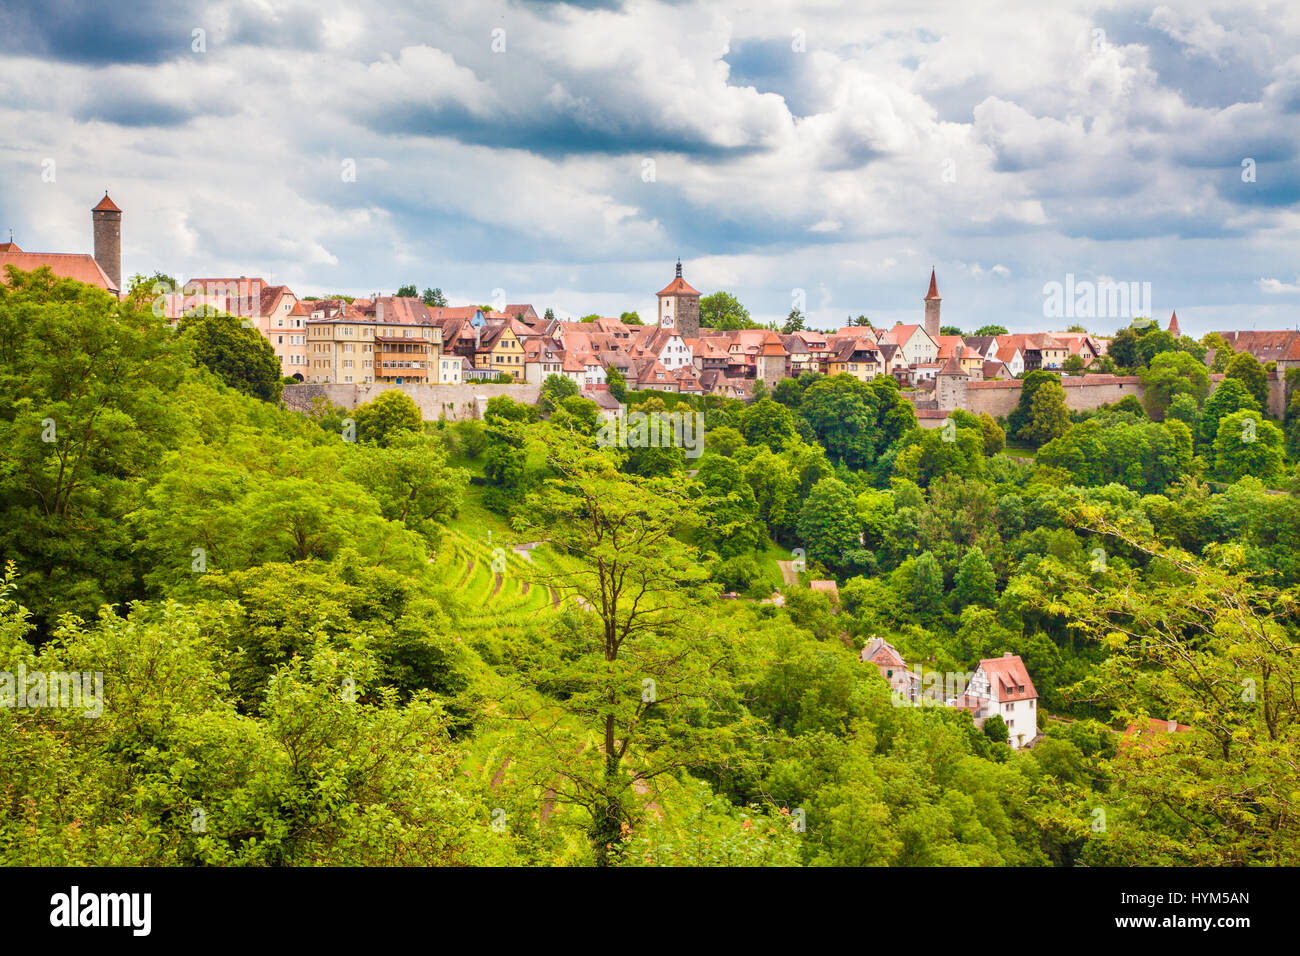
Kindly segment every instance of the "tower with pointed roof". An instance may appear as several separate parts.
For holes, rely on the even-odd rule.
[[[682,264],[679,258],[676,264],[676,275],[671,283],[658,293],[658,323],[661,328],[671,329],[684,338],[698,337],[700,325],[700,315],[699,311],[700,293],[686,282],[682,275]]]
[[[936,276],[933,267],[929,288],[925,300],[924,327],[927,334],[936,340],[940,333],[940,308],[941,298],[938,294]]]
[[[110,199],[106,190],[103,198],[92,210],[94,259],[116,287],[121,290],[121,228],[122,210]]]
[[[1181,332],[1175,310],[1171,316],[1168,328],[1169,333],[1176,338],[1181,337]]]

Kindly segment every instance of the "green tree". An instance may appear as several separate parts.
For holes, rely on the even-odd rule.
[[[838,569],[846,566],[848,553],[860,547],[859,526],[854,498],[848,487],[836,478],[830,477],[818,481],[805,501],[797,523],[797,536],[804,546],[808,560],[820,562],[828,567]]]
[[[987,324],[977,329],[973,334],[975,337],[992,336],[1004,336],[1009,334],[1007,328],[1001,325],[993,324]]]
[[[789,335],[804,330],[806,318],[798,308],[792,309],[781,329],[782,334]]]
[[[1226,416],[1235,412],[1248,410],[1259,412],[1263,410],[1245,383],[1239,379],[1225,377],[1205,402],[1197,427],[1196,436],[1198,449],[1211,449],[1218,432],[1220,422]]]
[[[612,453],[588,447],[548,428],[545,444],[551,477],[528,500],[519,529],[529,536],[544,537],[570,562],[564,570],[538,578],[582,610],[561,620],[553,636],[565,652],[549,664],[548,680],[566,691],[555,706],[570,719],[530,724],[539,745],[523,759],[541,770],[543,779],[552,779],[557,800],[585,810],[589,838],[598,864],[609,863],[611,847],[620,841],[624,825],[636,824],[640,814],[635,788],[702,760],[704,728],[688,718],[705,708],[719,681],[710,674],[710,662],[718,646],[696,634],[703,575],[692,549],[674,536],[692,512],[681,486],[653,479],[638,479],[619,474]]]
[[[181,344],[150,309],[71,280],[56,278],[46,267],[26,274],[10,267],[0,287],[0,555],[17,563],[19,595],[36,616],[43,636],[55,617],[67,611],[91,618],[100,604],[131,598],[135,575],[131,534],[126,516],[138,506],[166,451],[174,446],[181,426],[173,397],[185,371],[177,352]]]
[[[1213,447],[1215,476],[1225,482],[1233,482],[1250,475],[1269,486],[1276,486],[1281,483],[1285,470],[1284,437],[1281,429],[1252,409],[1227,414],[1220,422]]]
[[[991,564],[978,546],[972,546],[963,557],[957,568],[951,597],[958,613],[964,608],[970,606],[993,607],[997,599],[996,574]]]
[[[982,726],[982,732],[992,742],[1006,744],[1009,740],[1009,729],[1001,714],[994,714],[986,717]]]
[[[418,296],[417,288],[415,284],[407,284],[398,288],[394,295],[398,298],[414,298]]]
[[[570,397],[579,395],[580,391],[577,384],[569,377],[553,373],[549,375],[543,383],[539,398],[538,405],[542,413],[550,415],[559,407],[564,400]]]
[[[1055,382],[1059,383],[1059,377],[1050,371],[1036,370],[1026,373],[1021,382],[1020,393],[1016,407],[1011,410],[1007,417],[1007,435],[1017,439],[1022,439],[1022,431],[1030,421],[1033,397],[1036,392],[1044,383]]]
[[[893,378],[880,377],[867,384],[845,374],[822,378],[806,390],[799,410],[830,457],[852,469],[872,466],[885,450],[915,426],[916,418],[912,404],[902,397]]]
[[[943,605],[944,594],[942,569],[934,555],[929,551],[925,551],[913,560],[910,569],[910,586],[906,596],[907,601],[914,613],[923,619],[931,619],[937,616]]]
[[[778,453],[789,444],[799,440],[792,413],[783,405],[768,397],[750,404],[743,413],[741,428],[747,444],[751,446],[765,445]]]
[[[270,342],[255,329],[244,325],[239,318],[224,314],[212,315],[192,315],[181,320],[179,330],[191,344],[194,361],[213,372],[220,380],[230,387],[264,401],[277,402],[281,396],[282,379],[280,362]]]
[[[1037,600],[1054,603],[1074,632],[1097,644],[1106,655],[1071,695],[1104,703],[1119,726],[1157,730],[1126,741],[1121,755],[1104,766],[1113,783],[1108,790],[1107,829],[1091,836],[1083,856],[1088,865],[1293,865],[1300,860],[1300,780],[1294,753],[1300,706],[1291,689],[1300,678],[1295,647],[1294,592],[1267,586],[1241,567],[1242,548],[1232,543],[1207,561],[1159,543],[1130,522],[1108,519],[1096,508],[1083,509],[1074,521],[1110,542],[1107,551],[1122,551],[1165,566],[1169,573],[1154,577],[1139,569],[1112,568],[1105,577],[1073,572]],[[1164,729],[1171,720],[1183,725],[1176,733]]]
[[[387,446],[397,432],[422,430],[423,422],[419,407],[405,391],[398,389],[388,389],[372,400],[357,407],[353,414],[357,428],[357,440]]]
[[[1225,380],[1236,380],[1241,382],[1255,399],[1261,412],[1268,408],[1268,373],[1256,358],[1250,352],[1239,352],[1228,362],[1225,373]]]
[[[700,323],[702,327],[723,331],[730,330],[760,328],[758,324],[753,322],[747,309],[730,293],[720,291],[700,298]]]
[[[426,287],[421,295],[421,299],[424,304],[431,308],[445,308],[448,304],[447,299],[440,288],[434,288]]]
[[[1203,403],[1210,390],[1209,374],[1204,365],[1186,352],[1178,351],[1166,351],[1153,356],[1148,368],[1139,373],[1145,390],[1144,404],[1151,417],[1156,420],[1162,419],[1174,396],[1180,394],[1190,394],[1197,402],[1198,406]]]
[[[626,403],[627,399],[627,390],[625,376],[616,368],[611,366],[606,373],[606,384],[611,395],[620,403]]]
[[[1064,434],[1070,427],[1065,391],[1058,380],[1050,380],[1042,383],[1035,391],[1030,405],[1028,419],[1019,432],[1021,438],[1033,444],[1041,445]]]

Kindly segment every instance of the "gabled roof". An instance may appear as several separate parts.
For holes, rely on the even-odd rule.
[[[120,291],[103,270],[93,256],[86,254],[7,252],[0,251],[0,281],[6,281],[5,267],[11,265],[21,271],[30,272],[47,265],[55,275],[85,283],[116,294]]]
[[[917,324],[900,324],[883,331],[879,341],[892,343],[900,346],[905,344],[916,334],[917,330],[924,332],[923,327]]]
[[[1007,654],[1001,657],[981,660],[980,667],[990,684],[990,689],[995,698],[1001,702],[1036,699],[1038,695],[1021,658],[1017,655]]]
[[[906,662],[894,646],[882,638],[877,637],[864,647],[860,655],[860,660],[885,666],[906,667]]]
[[[763,356],[776,357],[784,357],[788,354],[780,339],[775,332],[768,330],[765,337],[762,342],[759,354]]]

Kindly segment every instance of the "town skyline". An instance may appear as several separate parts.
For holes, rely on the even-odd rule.
[[[75,22],[16,2],[3,17],[0,124],[24,135],[0,151],[0,231],[28,249],[82,249],[84,197],[109,191],[129,214],[122,238],[126,272],[258,276],[316,295],[368,295],[412,282],[441,288],[451,301],[533,301],[570,316],[650,311],[665,268],[680,255],[701,292],[733,292],[759,322],[782,321],[801,288],[810,325],[828,329],[860,313],[885,326],[914,320],[917,277],[938,269],[955,326],[1041,327],[1045,284],[1079,280],[1151,283],[1153,319],[1175,311],[1192,335],[1218,328],[1295,328],[1300,295],[1298,230],[1300,18],[1262,4],[1198,5],[1175,12],[1154,4],[1067,4],[1048,23],[1029,15],[928,14],[699,5],[486,3],[471,11],[431,12],[391,2],[367,17],[327,3],[320,19],[289,3],[268,9],[235,2],[153,10],[130,32],[113,25],[111,5],[87,6]],[[1014,47],[1007,63],[979,52]],[[89,24],[100,43],[78,45]],[[236,76],[242,95],[225,95]]]

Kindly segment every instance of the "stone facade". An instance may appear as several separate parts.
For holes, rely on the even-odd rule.
[[[416,402],[425,421],[482,419],[489,398],[505,394],[515,401],[533,405],[540,399],[541,386],[534,384],[467,384],[454,385],[373,383],[369,384],[312,384],[286,385],[283,390],[283,401],[286,408],[306,412],[315,398],[324,398],[333,404],[350,410],[372,400],[385,391],[396,388],[405,392]]]
[[[121,282],[121,228],[122,212],[109,198],[106,191],[104,198],[92,211],[94,258],[117,289],[124,291]]]

